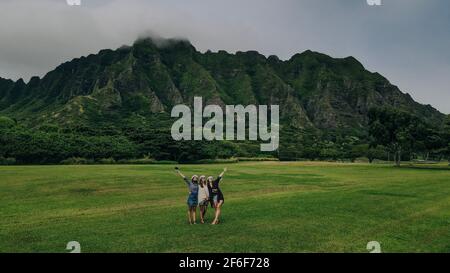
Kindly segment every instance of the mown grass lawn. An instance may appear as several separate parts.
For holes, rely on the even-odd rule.
[[[222,185],[225,197],[222,222],[219,226],[203,225],[187,226],[186,206],[187,189],[182,180],[175,176],[171,165],[109,165],[75,166],[22,166],[0,167],[0,252],[65,252],[67,241],[80,241],[82,252],[368,252],[365,247],[369,241],[380,241],[383,252],[450,252],[450,171],[446,169],[427,169],[397,168],[385,165],[320,163],[249,162],[227,165],[229,170]],[[217,175],[224,165],[182,165],[181,169],[187,175],[198,174]]]

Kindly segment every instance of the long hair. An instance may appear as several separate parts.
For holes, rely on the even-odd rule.
[[[206,185],[206,178],[203,174],[202,176],[200,176],[199,180],[199,184],[202,188],[203,187]]]
[[[207,179],[207,183],[209,183],[212,187],[212,181],[213,183],[214,179],[212,176],[209,176]]]
[[[198,175],[193,175],[191,178],[191,182],[194,183],[198,183],[198,179]],[[196,178],[197,179],[195,182],[194,178]]]

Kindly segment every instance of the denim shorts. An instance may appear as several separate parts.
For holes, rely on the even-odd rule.
[[[197,194],[191,194],[188,196],[187,203],[189,207],[196,207],[198,204],[198,199]]]

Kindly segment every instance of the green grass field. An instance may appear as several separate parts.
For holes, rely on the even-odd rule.
[[[194,226],[187,225],[186,208],[187,188],[181,179],[175,176],[172,165],[30,166],[0,167],[0,252],[68,252],[65,248],[68,241],[80,241],[82,252],[368,252],[365,247],[369,241],[380,241],[383,252],[450,252],[450,171],[446,169],[417,169],[365,164],[250,162],[226,165],[229,170],[221,186],[225,196],[222,223],[216,226],[199,224]],[[182,165],[180,169],[188,175],[195,174],[217,175],[224,165]],[[213,216],[210,209],[209,220]]]

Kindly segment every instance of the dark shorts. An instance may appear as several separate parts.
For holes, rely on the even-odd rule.
[[[222,194],[216,194],[212,196],[211,201],[211,207],[212,207],[216,206],[214,205],[220,202],[221,200],[223,205],[224,201],[224,198]]]

